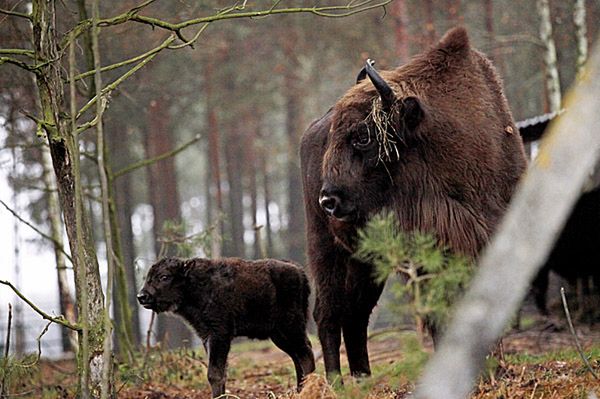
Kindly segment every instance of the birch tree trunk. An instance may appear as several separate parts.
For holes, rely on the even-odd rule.
[[[79,323],[82,329],[79,334],[78,353],[78,396],[83,398],[100,396],[102,370],[106,362],[103,352],[103,345],[105,337],[103,318],[104,301],[94,243],[91,236],[89,222],[83,206],[80,181],[78,140],[69,129],[68,122],[62,115],[66,113],[64,107],[63,88],[57,38],[55,2],[50,2],[43,0],[33,0],[32,5],[32,21],[34,54],[37,61],[45,61],[36,73],[36,82],[42,114],[40,124],[44,129],[48,139],[53,166],[56,177],[58,191],[71,251],[73,255]]]
[[[575,31],[577,46],[577,51],[576,66],[577,76],[580,76],[584,65],[587,59],[588,53],[587,28],[586,21],[585,0],[575,0],[574,9],[573,20],[575,27]]]
[[[545,73],[545,83],[547,92],[548,106],[548,112],[555,112],[561,110],[561,92],[559,76],[555,43],[552,34],[552,24],[548,0],[537,0],[537,8],[540,19],[540,37],[545,49],[544,57]]]
[[[52,171],[52,160],[49,152],[44,148],[42,156],[43,178],[45,186],[48,191],[47,197],[48,207],[48,219],[50,226],[51,233],[50,234],[54,242],[54,254],[56,263],[60,310],[61,314],[65,316],[68,321],[72,323],[76,323],[76,317],[72,294],[71,294],[68,282],[67,268],[65,258],[61,250],[64,246],[63,239],[62,221],[60,216],[61,210],[55,193],[56,187],[54,180],[51,175]],[[77,337],[75,331],[64,328],[61,331],[61,336],[63,351],[67,352],[76,350],[77,346]]]

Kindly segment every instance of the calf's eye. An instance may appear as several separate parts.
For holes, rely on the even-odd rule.
[[[159,277],[159,281],[163,282],[166,281],[170,280],[170,276],[168,275],[163,275]]]

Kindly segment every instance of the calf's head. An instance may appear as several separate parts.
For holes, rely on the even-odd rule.
[[[186,268],[183,260],[175,258],[164,258],[151,266],[146,278],[144,285],[137,296],[138,302],[145,308],[158,312],[171,311],[175,311],[179,308],[183,301],[183,290],[186,278]]]

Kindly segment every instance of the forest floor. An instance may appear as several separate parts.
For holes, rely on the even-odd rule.
[[[389,331],[374,333],[368,344],[374,376],[358,381],[348,377],[347,365],[343,356],[344,384],[332,388],[325,383],[321,357],[317,359],[317,373],[310,377],[300,395],[295,392],[295,376],[291,360],[268,341],[241,341],[234,344],[229,359],[227,388],[228,398],[272,398],[295,399],[324,398],[328,399],[361,398],[406,398],[414,387],[414,382],[432,351],[430,343],[422,348],[414,332]],[[508,332],[495,353],[488,360],[486,369],[482,374],[472,394],[471,399],[511,398],[544,399],[586,398],[593,393],[600,397],[600,381],[589,372],[575,349],[573,338],[566,327],[538,320],[527,328]],[[210,398],[210,391],[206,378],[206,361],[203,349],[169,352],[154,348],[137,358],[134,367],[118,366],[118,398],[133,399],[185,399]],[[56,361],[42,361],[11,384],[10,397],[29,398],[74,398],[74,360]],[[578,326],[577,333],[594,372],[600,373],[600,327]],[[313,339],[314,352],[319,356],[321,347]]]

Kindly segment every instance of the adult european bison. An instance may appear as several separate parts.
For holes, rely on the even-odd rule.
[[[437,45],[393,71],[379,73],[368,62],[357,84],[346,93],[325,116],[313,123],[303,135],[301,146],[301,163],[307,223],[308,258],[316,289],[315,317],[323,350],[326,372],[330,380],[340,373],[339,350],[343,333],[351,374],[357,376],[370,374],[367,346],[367,326],[370,314],[384,287],[373,280],[372,265],[361,263],[352,258],[357,228],[362,227],[371,215],[386,208],[394,211],[404,231],[418,230],[436,234],[440,241],[453,250],[474,257],[487,242],[504,212],[518,180],[527,165],[523,147],[505,98],[500,80],[489,60],[481,53],[471,48],[466,31],[461,27],[448,32]]]
[[[225,258],[216,260],[164,258],[150,268],[144,285],[137,298],[142,306],[157,312],[171,311],[188,321],[202,340],[208,353],[208,377],[214,398],[225,393],[226,363],[231,341],[235,337],[242,336],[261,339],[271,338],[274,343],[291,357],[295,365],[298,388],[300,388],[303,378],[315,368],[313,353],[306,332],[306,325],[310,290],[307,278],[302,268],[289,262],[269,259],[254,261],[247,261],[236,258]]]

